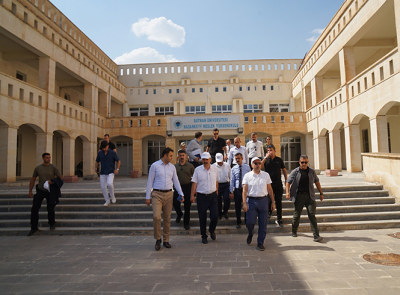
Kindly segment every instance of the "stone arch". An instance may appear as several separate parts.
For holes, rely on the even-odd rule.
[[[74,150],[75,142],[67,132],[63,130],[53,130],[52,160],[52,164],[56,165],[63,175],[69,176],[74,175],[74,165],[75,153],[71,151]]]
[[[34,124],[30,123],[24,123],[19,126],[17,132],[16,148],[17,152],[16,161],[16,177],[30,177],[38,163],[41,159],[41,154],[48,151],[41,150],[37,149],[38,134],[43,134],[44,132],[42,128]]]
[[[82,135],[78,135],[75,139],[74,156],[74,175],[76,175],[79,177],[83,177],[83,168],[85,160],[86,156],[85,149],[85,144],[89,144],[89,140],[86,136]]]
[[[396,127],[400,125],[400,102],[392,101],[382,107],[377,113],[376,119],[371,120],[371,125],[376,131],[376,138],[373,138],[373,145],[372,152],[400,153],[400,135]]]

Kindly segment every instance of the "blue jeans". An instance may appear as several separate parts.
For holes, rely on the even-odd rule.
[[[254,233],[254,227],[257,221],[258,216],[258,233],[257,244],[264,244],[265,237],[267,232],[268,212],[268,197],[256,198],[249,198],[247,203],[248,209],[246,213],[246,226],[251,237]]]

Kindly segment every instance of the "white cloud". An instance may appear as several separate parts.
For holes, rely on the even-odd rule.
[[[135,35],[139,37],[146,34],[148,40],[157,41],[155,42],[165,43],[172,47],[178,47],[182,46],[185,42],[185,35],[186,33],[184,28],[174,23],[170,20],[168,20],[164,17],[154,18],[155,19],[143,18],[139,19],[139,21],[133,24],[131,28]]]
[[[319,36],[313,36],[311,37],[306,39],[306,41],[310,42],[311,43],[315,43],[317,41],[318,37]]]
[[[124,54],[114,59],[114,62],[118,64],[152,63],[173,62],[177,62],[182,61],[177,59],[171,55],[165,55],[161,54],[153,48],[149,47],[145,47],[136,49],[128,53],[124,53]]]
[[[320,35],[323,31],[325,29],[317,28],[312,31],[313,34],[317,34]]]

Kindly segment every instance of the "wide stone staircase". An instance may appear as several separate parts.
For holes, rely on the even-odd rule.
[[[40,213],[39,226],[41,230],[39,234],[54,234],[58,235],[73,234],[137,235],[153,235],[151,207],[145,206],[145,192],[141,193],[121,193],[116,195],[118,202],[107,207],[103,206],[104,200],[101,194],[86,194],[82,193],[64,194],[56,208],[56,231],[50,232],[47,222],[46,202],[44,199]],[[342,230],[392,228],[400,227],[400,204],[396,204],[395,199],[380,185],[366,184],[356,186],[324,187],[325,201],[317,201],[317,219],[321,232]],[[26,195],[2,194],[0,198],[0,235],[26,235],[30,229],[30,211],[32,200]],[[283,197],[283,217],[284,227],[280,228],[275,225],[276,213],[275,211],[268,225],[268,232],[291,232],[291,223],[294,205]],[[191,210],[191,229],[186,231],[183,227],[183,218],[180,224],[175,223],[176,214],[173,209],[171,221],[171,234],[194,234],[199,235],[199,224],[196,204],[193,204]],[[223,219],[218,221],[217,234],[232,233],[244,233],[248,231],[243,223],[241,230],[236,228],[236,221],[233,203],[232,202],[228,220]],[[306,208],[304,208],[300,223],[299,231],[310,231]]]

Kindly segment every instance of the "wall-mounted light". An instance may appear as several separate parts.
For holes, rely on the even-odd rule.
[[[243,127],[241,127],[237,128],[237,130],[238,134],[242,134],[244,131]]]
[[[167,130],[166,133],[167,136],[170,137],[172,136],[172,130]]]

